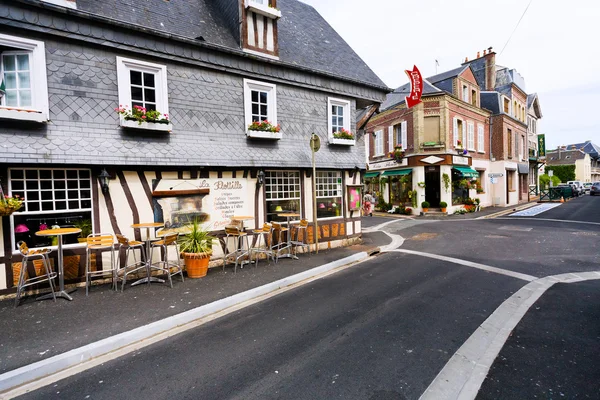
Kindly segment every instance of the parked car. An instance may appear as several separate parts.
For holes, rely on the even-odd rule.
[[[583,183],[584,188],[586,193],[590,193],[590,190],[592,186],[592,182],[587,182]]]
[[[577,194],[577,195],[581,195],[585,194],[585,190],[581,181],[568,181],[567,184],[572,185],[577,189],[575,189]]]
[[[600,195],[600,181],[598,182],[594,182],[591,187],[590,190],[590,195],[592,196],[596,195]]]

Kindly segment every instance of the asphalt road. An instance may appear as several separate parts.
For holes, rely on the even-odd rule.
[[[421,256],[392,252],[382,254],[346,270],[290,291],[28,394],[23,399],[239,399],[366,399],[373,400],[418,399],[456,351],[495,309],[527,282],[514,277]],[[547,220],[578,218],[600,223],[600,198],[585,196],[531,218],[510,217],[496,220],[454,220],[427,222],[420,220],[396,220],[384,229],[405,239],[400,248],[453,257],[539,277],[567,272],[600,270],[597,259],[600,226]],[[600,327],[597,311],[599,299],[589,284],[563,285],[550,289],[526,315],[496,361],[480,394],[480,398],[564,398],[556,390],[586,398],[598,398],[597,386],[581,386],[582,381],[599,378],[594,369],[598,338]],[[562,355],[561,340],[578,349],[577,358]],[[556,379],[540,366],[553,364]],[[373,217],[367,225],[390,220]],[[540,382],[545,392],[531,387]],[[571,370],[565,375],[561,372],[568,365]],[[506,387],[518,382],[511,391]]]

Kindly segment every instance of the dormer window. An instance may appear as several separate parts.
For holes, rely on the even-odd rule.
[[[243,25],[243,50],[250,53],[266,57],[278,59],[278,46],[277,19],[281,17],[281,12],[276,7],[276,0],[245,0],[244,18]]]
[[[477,92],[476,90],[472,90],[471,93],[471,103],[473,106],[477,106]]]
[[[462,90],[462,100],[466,102],[470,101],[469,100],[469,94],[468,87],[465,85],[463,85]]]

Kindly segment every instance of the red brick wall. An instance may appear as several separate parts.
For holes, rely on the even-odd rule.
[[[489,128],[488,117],[482,115],[465,107],[449,102],[449,119],[448,123],[449,137],[449,145],[452,146],[453,142],[453,121],[455,117],[461,119],[465,124],[471,120],[474,124],[475,149],[478,149],[478,142],[477,127],[479,123],[484,127],[484,153],[474,152],[468,152],[474,159],[489,159],[490,146],[489,139]],[[466,142],[462,144],[466,149]]]
[[[522,138],[527,138],[527,127],[524,125],[505,115],[500,115],[492,117],[493,131],[492,145],[493,155],[497,160],[509,160],[517,162],[522,160],[518,159],[518,152],[517,143],[515,143],[515,135],[516,133],[520,141],[519,147],[522,145]],[[508,129],[511,129],[512,150],[512,154],[508,154]],[[527,147],[521,151],[525,159],[527,159]]]
[[[366,127],[366,132],[368,133],[369,147],[369,160],[379,160],[387,157],[387,153],[389,152],[388,127],[399,124],[403,121],[407,121],[407,133],[408,149],[405,149],[405,153],[409,154],[414,152],[413,147],[414,140],[413,125],[413,109],[400,109],[383,113],[372,118],[368,123]],[[379,130],[383,130],[383,138],[384,156],[374,158],[375,144],[373,133]]]

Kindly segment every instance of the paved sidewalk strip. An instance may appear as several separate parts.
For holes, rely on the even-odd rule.
[[[546,211],[559,206],[562,204],[560,203],[548,203],[546,204],[542,204],[511,214],[508,215],[511,216],[533,216],[538,215]]]

